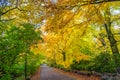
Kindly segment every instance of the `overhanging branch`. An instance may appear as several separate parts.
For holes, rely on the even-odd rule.
[[[8,10],[6,10],[6,11],[1,13],[0,16],[1,16],[9,12],[10,11],[11,11],[17,8],[18,7],[13,7],[15,8],[12,8]]]
[[[72,8],[78,6],[83,6],[93,4],[98,4],[103,3],[116,2],[120,1],[120,0],[101,0],[103,1],[99,0],[96,0],[92,1],[81,1],[81,3],[79,2],[77,2],[81,4],[71,5],[69,5],[65,6],[64,7],[64,9],[68,7],[68,6]],[[64,6],[62,6],[58,6],[57,8],[62,7]],[[48,4],[48,6],[49,6],[49,5]]]

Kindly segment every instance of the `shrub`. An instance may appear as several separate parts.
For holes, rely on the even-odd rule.
[[[89,65],[90,61],[88,60],[82,60],[78,62],[74,61],[72,65],[71,63],[71,69],[74,70],[88,70],[89,69]]]
[[[71,69],[74,70],[85,70],[89,71],[104,72],[109,72],[110,73],[115,72],[116,68],[118,68],[119,70],[120,66],[120,54],[114,55],[113,57],[113,55],[106,52],[102,52],[104,53],[101,53],[93,58],[94,59],[88,60],[82,60],[78,62],[77,61],[73,61],[73,64],[71,64]],[[117,62],[115,65],[115,59],[114,61],[115,58],[116,57]]]
[[[99,53],[101,54],[97,56],[93,59],[93,63],[94,63],[92,67],[92,70],[94,70],[98,72],[114,72],[115,70],[115,63],[113,57],[114,56],[108,53]]]
[[[11,75],[9,74],[4,74],[0,79],[1,80],[11,80]]]

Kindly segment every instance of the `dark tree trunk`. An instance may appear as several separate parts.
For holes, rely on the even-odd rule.
[[[107,8],[104,14],[105,18],[105,22],[104,25],[106,32],[107,33],[110,44],[111,49],[113,54],[119,54],[119,52],[116,41],[113,34],[112,35],[111,26],[111,15],[110,8]]]
[[[25,80],[27,80],[27,53],[25,53],[25,65],[24,63],[25,67],[24,72],[25,76]]]
[[[105,21],[104,26],[109,40],[111,49],[113,54],[115,63],[116,70],[116,72],[118,67],[119,69],[119,59],[118,55],[119,57],[119,52],[116,41],[113,34],[112,35],[111,26],[111,17],[110,8],[107,8],[104,15],[105,19]]]
[[[110,18],[108,16],[107,21],[108,22],[104,23],[104,25],[105,29],[110,43],[110,45],[114,58],[116,70],[117,72],[117,68],[119,67],[119,60],[118,62],[119,59],[118,54],[119,56],[119,52],[116,41],[113,34],[112,35],[111,26]]]
[[[110,45],[114,58],[116,70],[116,72],[118,72],[119,66],[119,60],[120,56],[119,58],[119,52],[116,41],[114,37],[114,36],[111,31],[110,26],[107,26],[107,24],[104,24],[105,30],[106,28],[106,33],[107,33],[110,44]]]
[[[108,37],[110,44],[111,49],[113,54],[119,54],[119,52],[116,41],[114,37],[114,36],[111,31],[110,26],[107,26],[107,24],[104,24],[105,29],[108,36]]]
[[[66,61],[66,53],[64,52],[62,52],[63,57],[63,61]]]

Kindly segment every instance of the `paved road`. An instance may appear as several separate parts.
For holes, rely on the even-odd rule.
[[[41,73],[40,76],[40,80],[77,80],[73,78],[71,78],[71,77],[64,74],[56,71],[52,68],[51,68],[46,65],[42,65]]]

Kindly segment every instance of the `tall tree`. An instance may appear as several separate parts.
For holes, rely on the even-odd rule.
[[[60,29],[64,27],[68,27],[67,26],[72,24],[74,27],[74,25],[78,25],[78,27],[82,27],[87,28],[88,25],[94,24],[101,25],[105,28],[108,38],[109,42],[110,42],[110,46],[113,54],[119,54],[119,51],[117,46],[116,41],[113,34],[111,30],[112,25],[114,26],[113,20],[118,19],[119,19],[119,12],[116,16],[115,14],[114,16],[115,12],[112,16],[111,14],[111,10],[116,10],[112,7],[119,7],[119,2],[120,4],[119,0],[111,0],[103,1],[105,0],[92,1],[94,0],[86,1],[79,1],[75,0],[73,1],[69,0],[61,1],[63,0],[59,0],[54,4],[50,2],[46,5],[47,9],[49,9],[52,14],[53,15],[51,19],[53,19],[50,21],[54,20],[56,24],[51,26],[45,26],[48,27],[52,29]],[[64,11],[69,11],[73,14],[68,18],[67,19],[66,21],[65,18],[66,12]],[[83,33],[87,30],[85,28]],[[58,16],[58,19],[55,17]],[[115,57],[115,61],[117,61],[116,59]],[[49,25],[51,24],[46,24]],[[64,6],[63,4],[64,2]],[[47,7],[48,6],[50,7]],[[61,15],[62,14],[64,15]],[[48,19],[49,21],[49,18]]]

